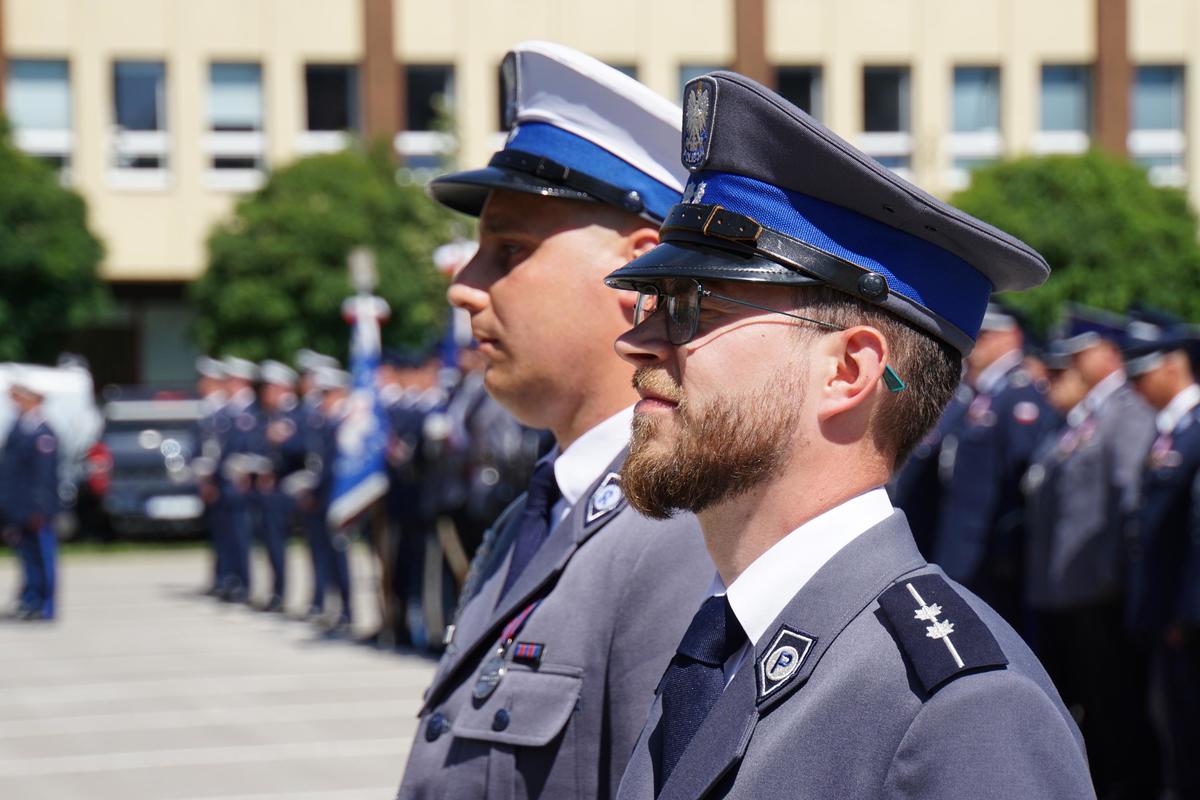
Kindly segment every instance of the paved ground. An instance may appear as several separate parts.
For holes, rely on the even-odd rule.
[[[59,621],[52,625],[0,621],[0,797],[4,800],[277,800],[385,800],[394,794],[413,732],[418,701],[434,667],[429,659],[379,652],[346,642],[322,640],[307,623],[220,604],[195,594],[208,569],[207,554],[199,548],[176,552],[79,555],[62,559]],[[354,562],[359,580],[360,631],[370,628],[374,610],[365,553],[356,552]],[[17,561],[0,558],[0,602],[6,603],[16,592]],[[290,592],[290,607],[302,611],[307,590],[298,579]],[[293,575],[302,577],[306,566],[302,550],[292,550]]]

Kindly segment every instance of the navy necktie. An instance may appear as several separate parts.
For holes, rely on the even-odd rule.
[[[690,624],[664,677],[661,694],[662,713],[661,724],[661,757],[656,776],[656,797],[688,745],[725,689],[724,663],[748,640],[733,612],[725,595],[708,597]]]
[[[554,473],[554,459],[548,459],[538,464],[528,485],[526,501],[519,523],[519,529],[515,539],[511,562],[499,597],[503,598],[525,568],[545,539],[551,526],[550,519],[552,508],[561,495]]]

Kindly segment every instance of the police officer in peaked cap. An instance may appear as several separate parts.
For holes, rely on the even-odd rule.
[[[1019,315],[1013,310],[994,302],[984,313],[975,347],[965,357],[964,385],[971,398],[954,426],[945,432],[939,455],[942,498],[929,555],[949,576],[967,586],[1024,633],[1027,628],[1023,603],[1025,547],[1024,499],[1020,485],[1038,444],[1057,426],[1057,416],[1025,366],[1025,336]],[[948,408],[958,409],[956,400]]]
[[[399,792],[399,798],[611,798],[641,727],[647,704],[712,570],[694,518],[688,514],[658,523],[637,515],[625,502],[618,473],[625,456],[633,405],[632,370],[612,353],[611,340],[630,325],[634,295],[616,295],[604,287],[603,276],[658,243],[658,225],[680,195],[683,172],[676,160],[681,110],[616,69],[562,46],[534,41],[517,46],[502,63],[506,116],[512,128],[505,146],[485,168],[444,176],[430,184],[435,200],[480,218],[480,250],[456,277],[448,297],[468,313],[485,367],[484,388],[523,424],[554,432],[558,445],[537,464],[527,489],[486,533],[468,574],[454,625],[420,713],[421,720]]]
[[[1138,747],[1129,745],[1130,718],[1145,701],[1133,687],[1144,684],[1130,668],[1135,663],[1123,634],[1129,517],[1136,507],[1141,467],[1154,435],[1153,413],[1129,383],[1116,346],[1096,347],[1097,342],[1123,337],[1126,319],[1075,308],[1069,312],[1066,327],[1050,352],[1071,361],[1070,370],[1079,375],[1087,392],[1066,414],[1066,422],[1040,446],[1026,477],[1026,602],[1036,619],[1034,645],[1068,706],[1082,709],[1081,727],[1088,745],[1093,774],[1100,797],[1145,797],[1154,795],[1137,781],[1156,772],[1154,763],[1137,763]],[[1127,657],[1110,658],[1115,646]]]
[[[634,328],[618,339],[617,351],[634,366],[640,396],[622,484],[633,507],[656,518],[687,510],[698,514],[717,573],[660,683],[652,709],[617,795],[625,800],[717,797],[912,798],[1086,798],[1094,796],[1080,733],[1034,654],[996,612],[921,556],[904,515],[894,510],[882,486],[951,398],[993,291],[1030,288],[1046,280],[1049,267],[1029,246],[948,206],[889,172],[770,90],[740,75],[718,71],[687,84],[681,159],[691,172],[683,200],[664,220],[661,245],[608,276],[610,286],[640,292]]]
[[[1192,364],[1199,340],[1194,328],[1160,314],[1144,314],[1127,329],[1125,344],[1126,370],[1135,388],[1155,411],[1156,436],[1146,454],[1140,481],[1140,502],[1132,520],[1136,546],[1133,556],[1128,614],[1135,637],[1134,644],[1147,667],[1152,664],[1161,697],[1165,727],[1158,738],[1166,747],[1170,786],[1179,798],[1200,796],[1200,767],[1194,755],[1196,741],[1200,740],[1200,695],[1196,686],[1200,670],[1200,503],[1200,390]],[[1129,687],[1145,708],[1144,682]]]

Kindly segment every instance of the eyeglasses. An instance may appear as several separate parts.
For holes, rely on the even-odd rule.
[[[664,307],[668,341],[677,347],[686,344],[694,339],[698,331],[702,300],[707,297],[738,305],[803,321],[831,331],[842,331],[846,328],[831,323],[737,299],[704,288],[700,282],[695,280],[680,280],[669,292],[655,284],[641,284],[634,287],[638,294],[634,312],[634,327],[640,325],[660,309]],[[890,392],[901,392],[907,387],[890,366],[885,366],[883,381]]]

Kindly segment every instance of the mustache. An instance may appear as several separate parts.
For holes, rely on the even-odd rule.
[[[683,402],[683,392],[681,387],[665,370],[648,367],[640,367],[633,373],[632,384],[635,389],[642,390],[677,404]]]

